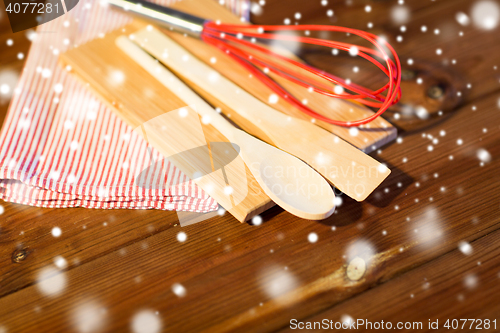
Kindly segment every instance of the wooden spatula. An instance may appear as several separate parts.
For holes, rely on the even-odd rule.
[[[259,100],[202,62],[177,43],[151,26],[134,34],[134,41],[174,72],[191,84],[197,86],[203,86],[204,90],[248,120],[259,126],[263,134],[260,138],[269,143],[301,159],[310,165],[320,173],[329,181],[347,195],[358,201],[364,200],[391,172],[387,167],[333,134],[309,122],[286,115],[272,108]],[[357,129],[352,129],[354,135]]]
[[[158,64],[150,55],[126,37],[122,36],[116,40],[118,47],[134,60],[166,87],[175,93],[202,117],[202,121],[211,124],[232,142],[238,145],[240,149],[240,154],[261,187],[272,200],[290,213],[303,218],[316,220],[326,218],[334,212],[334,200],[335,196],[332,189],[326,180],[301,160],[258,139],[234,127],[178,78],[164,67]]]

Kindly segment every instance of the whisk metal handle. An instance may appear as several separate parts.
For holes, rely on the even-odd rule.
[[[170,28],[178,32],[185,33],[196,38],[200,38],[206,20],[202,18],[146,1],[142,0],[107,0],[108,3],[116,7],[118,7],[128,12],[155,22],[156,23],[164,27]]]

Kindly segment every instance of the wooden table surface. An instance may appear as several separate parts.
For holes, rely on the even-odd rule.
[[[386,115],[399,129],[399,139],[371,155],[390,166],[393,174],[364,202],[358,203],[342,195],[342,204],[331,217],[323,221],[300,220],[276,207],[264,213],[262,225],[241,224],[227,213],[181,229],[175,212],[146,210],[44,209],[2,202],[3,212],[0,216],[0,332],[159,332],[206,332],[289,331],[292,318],[306,322],[326,320],[335,322],[363,319],[373,322],[423,322],[423,331],[428,330],[428,322],[438,320],[442,329],[447,319],[500,319],[500,195],[499,191],[500,143],[500,28],[486,31],[477,28],[471,11],[477,0],[405,0],[403,6],[395,0],[379,1],[329,0],[325,7],[320,1],[266,0],[262,15],[253,15],[253,22],[278,24],[300,12],[300,23],[328,23],[366,29],[369,21],[374,25],[371,31],[384,36],[393,44],[403,60],[404,75],[402,104]],[[24,32],[12,34],[3,11],[0,17],[0,76],[8,70],[19,74],[24,64],[17,55],[28,51],[29,43]],[[320,50],[302,51],[302,57],[311,63],[355,79],[352,69],[355,60],[349,57],[337,58]],[[41,275],[57,271],[55,264],[61,257],[67,264],[51,279],[36,283]],[[0,119],[5,117],[9,100],[0,94]],[[455,18],[460,11],[470,16],[470,25],[462,26]],[[414,117],[424,106],[431,116],[424,120]],[[360,71],[359,80],[374,81],[370,71]],[[62,291],[48,297],[43,291],[58,286]],[[176,237],[181,230],[187,234],[187,241],[180,243]],[[55,239],[50,232],[57,225],[63,234]],[[356,276],[365,263],[366,271],[362,277]],[[308,241],[313,232],[317,235],[317,242]],[[6,39],[13,39],[13,46],[6,46]],[[335,11],[333,16],[327,16],[327,9]]]

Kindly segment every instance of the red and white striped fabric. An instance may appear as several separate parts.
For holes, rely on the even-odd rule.
[[[218,204],[205,193],[124,123],[119,119],[82,84],[57,63],[58,55],[69,48],[100,37],[130,22],[130,17],[110,9],[100,1],[80,0],[77,6],[67,14],[38,27],[37,31],[0,135],[0,198],[8,201],[42,207],[133,208],[151,208],[203,212],[215,210]],[[225,1],[225,5],[230,7],[239,16],[248,12],[248,1]],[[172,0],[159,0],[159,4],[167,5]]]

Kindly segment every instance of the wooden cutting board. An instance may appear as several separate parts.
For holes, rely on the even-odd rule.
[[[122,119],[144,137],[147,141],[181,170],[237,219],[243,222],[275,205],[263,191],[227,139],[210,125],[203,124],[198,115],[173,93],[162,85],[152,76],[122,52],[114,43],[117,37],[137,30],[137,24],[133,24],[110,34],[104,39],[99,38],[61,55],[60,60],[64,66],[70,65],[72,72],[99,95],[104,102]],[[230,149],[230,159],[224,158]]]

